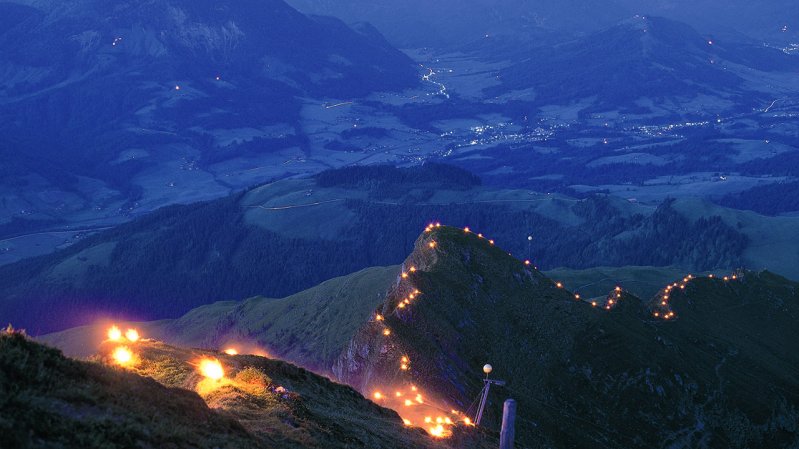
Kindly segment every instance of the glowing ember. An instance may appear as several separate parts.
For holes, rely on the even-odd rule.
[[[557,288],[563,288],[563,284],[561,282],[557,282],[556,285]]]
[[[239,354],[238,350],[237,350],[234,348],[228,348],[224,350],[224,353],[228,355],[234,356]]]
[[[115,349],[112,354],[113,359],[118,365],[123,366],[127,366],[131,364],[133,360],[133,353],[127,347],[121,346]]]
[[[126,339],[130,341],[131,342],[136,342],[140,339],[140,335],[136,329],[128,329],[125,334]]]
[[[122,333],[120,329],[115,325],[114,325],[107,331],[108,340],[113,341],[120,341],[122,338]]]
[[[407,426],[412,426],[412,422],[411,421],[407,419],[403,419],[404,424]]]
[[[392,332],[388,329],[384,329],[383,331],[383,335],[385,336],[389,336],[391,333]]]
[[[225,376],[224,370],[221,364],[218,360],[214,359],[202,359],[199,364],[199,370],[202,375],[207,378],[217,381],[221,380]]]
[[[432,241],[429,243],[429,247],[434,249],[436,247],[437,243],[435,241]]]
[[[375,317],[376,321],[383,321],[384,319],[384,317],[382,315],[378,314]]]
[[[378,391],[373,394],[374,399],[379,400],[381,400],[383,397],[382,393]]]
[[[443,425],[439,424],[438,426],[432,427],[428,429],[430,435],[436,438],[443,438],[447,436],[448,436],[447,432]]]

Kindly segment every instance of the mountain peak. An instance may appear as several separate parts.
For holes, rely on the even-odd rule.
[[[449,406],[462,410],[468,405],[471,393],[480,379],[468,377],[489,361],[507,369],[499,348],[492,344],[497,335],[509,335],[510,328],[519,325],[527,332],[532,332],[533,316],[563,310],[566,314],[578,317],[590,311],[559,283],[551,281],[526,262],[514,258],[502,249],[491,239],[470,230],[432,224],[417,239],[412,252],[403,264],[401,273],[370,321],[361,328],[333,367],[334,376],[364,392],[402,387],[406,385],[418,386]],[[538,332],[549,335],[555,340],[560,340],[554,327],[538,327]]]

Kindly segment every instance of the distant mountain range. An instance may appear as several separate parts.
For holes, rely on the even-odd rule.
[[[326,101],[347,101],[379,91],[399,90],[418,85],[417,67],[410,59],[387,43],[373,28],[363,25],[354,30],[335,18],[305,16],[279,0],[212,1],[162,0],[110,2],[90,0],[71,0],[62,2],[30,1],[0,3],[0,74],[0,158],[0,188],[4,195],[0,219],[4,223],[12,216],[32,222],[25,229],[35,228],[36,221],[49,222],[80,216],[91,219],[124,215],[143,203],[157,205],[226,194],[231,184],[197,168],[284,151],[285,159],[301,159],[308,148],[300,110],[310,101],[319,110]]]
[[[745,111],[775,95],[781,89],[772,81],[759,81],[753,73],[764,72],[794,73],[799,67],[799,59],[774,48],[718,40],[708,35],[702,35],[686,24],[659,17],[639,16],[604,30],[556,46],[534,48],[523,60],[500,72],[501,87],[490,91],[533,89],[536,102],[542,104],[565,104],[582,101],[595,102],[599,111],[621,109],[623,113],[636,114],[650,104],[686,112],[691,102],[706,102],[712,111],[718,101],[731,101]],[[786,84],[781,88],[787,93],[792,90]]]
[[[799,13],[799,9],[793,1],[779,0],[757,3],[735,0],[720,3],[714,0],[612,0],[599,3],[592,2],[545,0],[444,0],[433,2],[418,0],[395,2],[388,0],[289,0],[290,4],[302,11],[373,23],[397,45],[418,47],[431,46],[451,48],[465,41],[475,40],[486,34],[522,34],[527,30],[539,28],[568,33],[589,33],[636,15],[658,15],[690,23],[704,32],[716,32],[741,33],[760,38],[796,37],[799,26],[793,20]]]
[[[281,300],[255,298],[242,302],[223,302],[199,308],[179,319],[136,324],[146,335],[175,344],[216,349],[258,347],[355,387],[378,403],[394,408],[405,418],[419,405],[411,394],[409,406],[393,396],[417,390],[425,403],[432,401],[445,410],[475,411],[469,407],[481,388],[484,362],[494,365],[492,377],[507,381],[507,386],[492,389],[485,427],[497,429],[502,400],[513,396],[519,403],[517,434],[520,447],[557,448],[602,446],[635,448],[714,447],[788,448],[797,443],[799,385],[793,372],[798,362],[796,347],[799,298],[797,284],[767,272],[737,272],[717,277],[685,274],[665,282],[654,297],[640,299],[627,290],[624,282],[596,296],[549,278],[475,230],[434,226],[425,230],[400,268],[374,268],[330,281],[308,291]],[[43,337],[72,354],[95,350],[106,325],[100,324]]]

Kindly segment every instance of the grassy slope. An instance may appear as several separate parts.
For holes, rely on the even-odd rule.
[[[18,334],[0,334],[0,409],[1,446],[6,447],[93,447],[255,448],[445,448],[419,430],[405,427],[397,414],[365,399],[351,388],[337,384],[287,363],[253,356],[228,356],[212,352],[178,349],[149,339],[130,346],[136,354],[136,364],[128,370],[107,366],[115,344],[104,343],[96,362],[79,362],[65,358],[57,351],[33,342]],[[217,384],[203,379],[195,370],[196,362],[203,356],[221,359],[227,379]],[[484,447],[479,433],[459,433],[456,440],[460,447],[477,448]]]
[[[232,301],[220,302],[194,309],[179,319],[129,324],[138,328],[146,335],[183,346],[223,349],[227,346],[260,348],[288,360],[327,371],[346,345],[349,339],[385,298],[385,294],[399,274],[399,267],[368,268],[350,275],[329,280],[313,288],[282,299],[254,298],[239,302]],[[58,346],[70,356],[87,357],[97,351],[110,321],[101,320],[94,324],[40,337],[41,341]]]
[[[671,445],[697,447],[790,447],[799,430],[799,384],[796,379],[799,306],[798,285],[768,273],[751,273],[732,283],[702,279],[692,281],[684,293],[674,293],[672,303],[679,319],[668,323],[651,320],[647,305],[627,292],[621,306],[609,313],[589,306],[487,241],[457,229],[443,228],[420,238],[406,264],[420,269],[396,285],[397,268],[365,270],[350,277],[333,280],[316,289],[281,300],[254,299],[240,304],[228,302],[200,308],[178,321],[149,323],[141,326],[147,336],[172,331],[172,338],[191,344],[222,345],[221,335],[251,338],[296,361],[326,370],[342,341],[347,345],[335,362],[333,375],[367,394],[375,385],[412,382],[464,411],[479,391],[482,363],[493,363],[496,376],[509,381],[508,386],[493,391],[486,425],[496,428],[502,399],[511,395],[520,403],[519,435],[523,443],[535,447],[667,447]],[[651,290],[686,274],[635,267],[607,273],[601,270],[576,273],[572,279],[642,276],[641,288]],[[53,343],[90,342],[85,328],[47,337]],[[384,339],[381,324],[367,320],[370,311],[383,312],[393,336]],[[408,308],[399,311],[396,304],[414,287],[424,294]],[[410,355],[412,369],[403,373],[397,366],[400,355]],[[440,244],[434,253],[426,245],[432,238]],[[363,299],[353,307],[353,298]]]
[[[386,322],[366,324],[340,362],[340,378],[367,391],[375,385],[374,379],[394,381],[406,375],[397,371],[398,356],[407,353],[414,362],[410,380],[441,393],[452,403],[467,405],[480,389],[479,368],[485,361],[493,364],[496,376],[508,381],[508,387],[497,390],[489,407],[495,426],[501,398],[512,396],[519,401],[520,416],[519,435],[526,444],[537,447],[788,447],[799,442],[799,384],[796,380],[799,302],[797,285],[775,275],[750,273],[742,280],[729,283],[701,278],[690,283],[684,294],[674,293],[672,303],[679,319],[672,322],[653,321],[644,302],[626,293],[620,306],[609,313],[578,300],[535,271],[531,271],[486,240],[447,227],[422,237],[406,263],[423,268],[409,277],[408,284],[390,293],[382,309]],[[397,309],[397,303],[411,288],[424,292],[422,299],[405,309]],[[434,253],[426,246],[430,239],[439,242]],[[384,325],[393,330],[387,339],[380,331]]]
[[[220,315],[215,310],[217,306],[211,306],[210,312],[204,306],[162,327],[164,337],[180,344],[213,347],[230,343],[251,343],[262,346],[288,360],[327,371],[355,332],[385,298],[386,291],[399,275],[399,267],[369,268],[354,274],[325,282],[316,287],[282,299],[253,298],[239,303],[229,303],[229,309]],[[206,329],[215,329],[210,335]]]
[[[190,448],[258,448],[258,441],[233,419],[209,409],[199,396],[184,390],[167,388],[152,380],[122,370],[104,367],[94,363],[78,362],[63,357],[58,351],[32,342],[19,334],[2,334],[0,340],[0,446],[26,448],[84,447],[88,448],[159,447]]]

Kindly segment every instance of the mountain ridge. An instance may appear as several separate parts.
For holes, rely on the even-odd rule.
[[[532,447],[583,447],[590,445],[637,447],[669,447],[674,444],[708,448],[727,440],[735,447],[788,447],[797,440],[799,386],[791,374],[799,362],[790,348],[799,312],[799,285],[769,273],[744,272],[724,277],[687,275],[667,287],[653,299],[639,299],[620,286],[600,297],[586,298],[538,272],[532,265],[511,256],[489,238],[474,231],[432,224],[425,230],[401,268],[380,269],[382,280],[360,286],[338,280],[331,296],[317,296],[317,303],[354,305],[334,313],[340,316],[355,315],[362,326],[349,328],[334,365],[325,366],[331,352],[316,353],[316,369],[350,385],[408,418],[417,406],[411,392],[424,402],[470,414],[469,404],[482,388],[480,366],[491,362],[497,376],[509,384],[492,392],[483,426],[498,428],[500,399],[513,396],[520,404],[517,434],[520,444]],[[203,309],[184,344],[199,341],[204,333],[226,332],[230,339],[216,338],[216,344],[263,345],[279,356],[290,353],[297,340],[263,338],[262,329],[284,326],[296,335],[308,335],[308,326],[323,331],[312,338],[323,341],[342,330],[333,326],[265,313],[272,301],[261,300],[230,315],[230,302]],[[154,322],[144,328],[161,339],[181,339],[180,335],[169,335],[171,322]],[[315,316],[311,302],[296,301],[296,316]],[[52,343],[65,342],[84,329],[47,337]],[[361,291],[373,298],[356,306],[347,298]],[[264,324],[246,324],[264,318]]]
[[[185,206],[175,206],[86,239],[58,253],[0,267],[1,291],[0,313],[37,335],[83,324],[110,313],[129,320],[175,318],[202,304],[257,296],[284,297],[330,279],[372,266],[389,266],[403,262],[419,231],[431,218],[462,226],[480,227],[515,254],[528,258],[545,271],[560,266],[584,268],[601,264],[679,266],[685,271],[731,270],[738,267],[765,268],[793,277],[796,267],[790,237],[797,218],[768,217],[716,207],[699,200],[678,200],[655,207],[597,195],[583,199],[475,185],[467,174],[446,175],[434,169],[394,169],[385,177],[381,168],[350,169],[312,179],[290,180],[264,185],[225,199]],[[32,319],[55,307],[69,308],[52,320]],[[380,173],[376,180],[364,175],[364,170]],[[351,184],[350,178],[369,182]],[[148,284],[136,281],[147,277]]]

